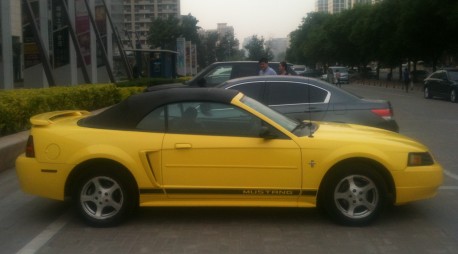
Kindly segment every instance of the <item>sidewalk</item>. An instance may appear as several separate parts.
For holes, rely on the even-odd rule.
[[[357,85],[362,85],[375,86],[389,88],[398,89],[403,90],[404,85],[402,81],[396,80],[388,81],[383,79],[377,80],[379,79],[361,79],[357,80],[353,80],[352,84]],[[423,91],[423,83],[419,82],[411,84],[410,83],[409,92],[410,90],[417,91]]]

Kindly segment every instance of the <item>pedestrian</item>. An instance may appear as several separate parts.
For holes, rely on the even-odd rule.
[[[266,58],[261,58],[259,61],[260,70],[259,73],[260,76],[269,75],[277,75],[277,73],[270,67],[269,67],[268,63],[268,59]]]
[[[414,87],[415,78],[414,73],[414,71],[411,71],[410,74],[410,90],[413,91]]]
[[[407,68],[404,68],[403,75],[403,82],[404,80],[403,85],[404,83],[403,88],[403,90],[404,88],[407,93],[409,89],[410,77],[409,72]]]
[[[283,62],[280,62],[279,67],[279,73],[277,74],[282,75],[289,75],[289,73],[287,71],[287,63],[285,61],[281,61]]]
[[[335,70],[335,75],[334,77],[336,86],[341,87],[341,81],[340,83],[341,75],[341,74],[339,70],[337,70],[339,69]]]

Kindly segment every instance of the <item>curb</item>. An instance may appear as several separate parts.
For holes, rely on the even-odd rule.
[[[15,161],[18,156],[25,151],[25,148],[29,133],[29,131],[24,131],[22,132],[6,136],[0,138],[0,172],[9,169],[14,168]]]

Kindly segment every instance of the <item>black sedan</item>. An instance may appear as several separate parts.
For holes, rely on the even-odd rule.
[[[440,70],[433,73],[427,78],[424,81],[424,97],[428,99],[435,97],[440,97],[450,99],[450,101],[454,103],[458,102],[457,100],[458,88],[458,69],[443,69],[445,70]]]
[[[299,120],[309,120],[348,123],[364,125],[386,129],[391,131],[398,132],[399,128],[393,117],[393,110],[389,101],[383,100],[372,100],[359,97],[335,86],[317,79],[294,76],[255,76],[229,80],[216,87],[227,89],[235,89],[257,100],[282,113]]]

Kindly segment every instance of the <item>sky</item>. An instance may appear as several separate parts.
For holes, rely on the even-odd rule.
[[[314,11],[316,0],[181,0],[181,14],[186,15],[191,14],[199,21],[197,25],[205,30],[216,29],[218,23],[227,23],[228,26],[234,26],[235,37],[242,43],[245,38],[253,35],[262,36],[266,40],[273,38],[286,38],[290,32],[296,30],[308,13]]]

